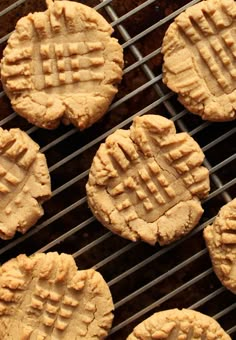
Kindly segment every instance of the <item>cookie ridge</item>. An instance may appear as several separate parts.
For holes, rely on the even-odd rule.
[[[209,190],[209,174],[207,169],[201,166],[204,156],[199,146],[187,133],[176,133],[173,122],[161,116],[146,115],[135,118],[129,130],[118,130],[109,136],[99,148],[94,158],[90,169],[88,182],[86,186],[88,203],[96,218],[106,227],[118,234],[133,241],[143,240],[151,244],[158,242],[162,244],[167,244],[181,237],[191,230],[198,223],[203,211],[199,200],[207,195]]]
[[[3,264],[0,268],[0,334],[2,339],[7,334],[13,338],[29,339],[32,337],[37,337],[37,339],[47,339],[62,338],[66,340],[78,337],[82,339],[103,339],[107,334],[111,326],[113,315],[112,316],[113,305],[111,295],[107,285],[101,275],[93,269],[78,271],[72,255],[60,254],[54,252],[45,254],[39,253],[29,257],[22,255]]]
[[[214,271],[221,282],[225,287],[235,294],[236,294],[235,261],[236,263],[236,198],[235,198],[221,208],[213,223],[205,228],[203,233],[213,266]]]
[[[188,8],[177,17],[167,30],[162,45],[162,51],[164,59],[163,68],[163,82],[171,89],[178,94],[179,101],[191,112],[200,115],[203,119],[213,121],[228,121],[236,119],[236,109],[235,95],[236,91],[235,52],[235,43],[233,37],[233,26],[236,19],[236,5],[234,0],[206,0],[198,3]]]
[[[32,123],[40,127],[51,129],[56,128],[61,121],[67,124],[72,123],[77,127],[82,130],[90,126],[104,115],[114,96],[117,92],[117,86],[122,77],[123,59],[123,51],[117,40],[111,36],[113,30],[110,24],[95,10],[85,5],[70,1],[49,1],[48,8],[45,12],[39,12],[31,13],[19,20],[14,31],[11,35],[4,50],[1,65],[1,78],[6,93],[9,97],[15,111]]]
[[[200,338],[215,340],[221,339],[222,340],[231,340],[230,336],[224,331],[217,321],[210,317],[197,311],[186,309],[174,309],[161,311],[154,314],[136,326],[131,334],[127,338],[127,340],[136,340],[145,338],[145,340],[158,339],[164,339],[168,340],[173,339],[187,339],[192,340]]]
[[[17,128],[6,130],[0,128],[0,158],[1,162],[0,169],[0,190],[1,200],[0,205],[1,209],[0,238],[5,239],[9,239],[13,237],[16,231],[24,233],[37,222],[44,212],[42,206],[43,203],[51,197],[51,186],[49,173],[45,156],[39,150],[39,145],[34,142],[25,132]]]

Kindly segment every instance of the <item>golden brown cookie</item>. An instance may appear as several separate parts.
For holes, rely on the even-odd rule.
[[[45,156],[39,152],[39,145],[34,142],[27,134],[19,129],[4,130],[0,127],[0,238],[7,239],[14,237],[16,230],[24,234],[43,214],[42,203],[51,197],[51,189],[50,178]]]
[[[158,242],[162,245],[167,244],[179,238],[189,232],[198,222],[203,212],[199,199],[207,196],[209,189],[209,177],[208,170],[201,166],[204,156],[198,144],[186,133],[176,133],[173,122],[161,116],[149,115],[140,117],[136,117],[129,130],[118,130],[107,138],[105,142],[99,148],[93,160],[90,170],[88,182],[86,186],[89,206],[94,214],[101,223],[112,231],[133,241],[142,240],[152,244]]]
[[[214,270],[219,279],[224,286],[236,294],[236,198],[221,208],[217,216],[212,225],[207,226],[204,230],[204,236],[210,255]]]
[[[74,260],[71,255],[63,254],[53,253],[45,254],[41,253],[28,257],[25,255],[19,255],[18,257],[7,262],[0,267],[0,339],[20,339],[24,340],[33,339],[43,340],[58,339],[68,340],[83,339],[104,339],[107,335],[112,323],[113,316],[112,312],[113,308],[112,298],[108,287],[101,275],[93,269],[78,271]]]
[[[154,314],[135,327],[132,333],[128,336],[127,340],[134,340],[143,339],[147,340],[158,339],[172,340],[183,339],[193,340],[197,339],[216,340],[230,340],[230,337],[213,318],[199,312],[193,310],[183,309],[182,310],[176,309],[169,309],[171,310],[162,311]]]
[[[206,0],[196,4],[180,14],[169,27],[163,40],[162,51],[164,55],[163,74],[163,82],[172,90],[178,94],[179,101],[190,111],[199,115],[204,119],[212,121],[227,121],[236,119],[236,44],[234,32],[234,28],[236,21],[236,2],[233,0]]]
[[[73,1],[48,1],[48,9],[44,12],[31,13],[17,21],[15,30],[10,37],[1,62],[1,78],[5,90],[15,111],[32,123],[40,127],[51,129],[56,128],[61,121],[67,124],[72,123],[81,129],[87,128],[103,116],[117,91],[117,84],[121,81],[123,62],[123,51],[117,40],[111,37],[113,30],[110,24],[98,13],[92,8]]]

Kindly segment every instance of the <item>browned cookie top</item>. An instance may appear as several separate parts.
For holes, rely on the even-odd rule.
[[[198,222],[203,212],[200,202],[200,198],[205,197],[209,190],[209,177],[208,170],[201,166],[204,156],[198,144],[186,133],[176,133],[173,122],[161,116],[147,115],[140,117],[136,117],[129,130],[118,130],[107,138],[104,144],[100,146],[95,156],[90,170],[88,183],[86,187],[89,205],[94,214],[101,222],[105,226],[124,237],[134,241],[141,239],[151,244],[158,242],[162,244],[167,244],[179,238],[191,230]]]
[[[204,230],[204,236],[211,258],[215,272],[218,277],[225,286],[234,293],[236,294],[236,198],[221,208],[213,224],[208,226]]]
[[[184,309],[181,310],[175,309],[163,311],[154,314],[134,328],[133,332],[128,336],[127,340],[155,340],[174,340],[181,339],[193,340],[197,339],[212,340],[230,340],[230,337],[213,318],[196,311]]]
[[[41,12],[31,13],[17,22],[16,28],[9,39],[8,44],[4,51],[4,56],[1,62],[1,78],[6,91],[16,112],[38,126],[51,129],[57,127],[61,120],[65,123],[71,122],[82,130],[95,122],[105,113],[117,90],[116,85],[121,80],[123,63],[123,51],[115,38],[111,38],[112,28],[100,14],[90,7],[71,1],[48,1],[49,5],[48,10]]]
[[[205,0],[189,8],[178,16],[170,26],[167,31],[163,41],[162,51],[164,55],[163,76],[163,80],[169,88],[178,93],[178,97],[181,103],[187,107],[190,111],[199,115],[204,119],[215,121],[224,121],[236,119],[236,43],[234,31],[236,20],[236,2],[232,0]]]
[[[105,338],[111,326],[113,316],[112,312],[113,308],[113,304],[109,288],[100,274],[92,269],[78,271],[76,265],[72,256],[67,254],[49,253],[46,254],[41,253],[28,257],[25,255],[19,255],[18,257],[7,262],[0,267],[0,339],[9,340],[26,340],[35,339],[42,340],[59,339],[64,340],[87,339],[101,340]]]
[[[51,196],[51,189],[49,173],[45,157],[39,150],[39,146],[24,132],[19,129],[4,130],[0,127],[0,238],[7,239],[14,237],[16,230],[25,233],[43,214],[42,203]]]

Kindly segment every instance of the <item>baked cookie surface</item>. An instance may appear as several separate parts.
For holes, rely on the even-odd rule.
[[[15,111],[32,123],[40,127],[51,129],[56,128],[62,120],[65,124],[72,123],[81,130],[87,128],[103,116],[117,91],[117,84],[121,81],[123,62],[123,51],[117,40],[111,37],[113,30],[111,26],[100,14],[90,7],[71,1],[48,1],[48,9],[44,12],[31,13],[19,20],[14,31],[9,38],[7,46],[4,51],[1,63],[1,81]]]
[[[134,328],[133,332],[128,336],[127,340],[131,340],[146,339],[144,340],[161,339],[170,340],[185,339],[192,340],[197,339],[226,340],[230,340],[231,338],[214,319],[197,311],[185,309],[180,310],[178,309],[172,309],[170,310],[162,311],[154,314]]]
[[[169,27],[163,40],[162,51],[164,55],[163,74],[163,82],[172,90],[178,94],[179,101],[191,112],[200,115],[203,119],[213,121],[227,121],[236,119],[236,43],[234,33],[234,29],[236,21],[236,2],[232,0],[206,0],[194,5],[179,15]]]
[[[0,338],[5,340],[10,339],[40,339],[44,340],[57,339],[69,340],[82,339],[104,339],[110,329],[113,317],[113,304],[110,292],[107,285],[101,275],[92,269],[78,271],[72,255],[53,253],[39,253],[29,257],[20,254],[18,257],[7,262],[0,267]]]
[[[42,203],[51,197],[51,186],[49,173],[45,156],[39,150],[39,145],[34,142],[27,134],[19,129],[15,129],[5,130],[0,127],[0,238],[5,239],[9,239],[13,237],[16,231],[24,233],[32,226],[36,223],[39,218],[43,215]]]
[[[99,148],[93,160],[90,170],[88,182],[86,186],[88,202],[91,209],[97,219],[106,227],[125,238],[133,241],[142,240],[151,244],[158,242],[162,245],[167,244],[179,238],[189,232],[198,222],[203,212],[200,202],[200,199],[206,196],[209,190],[209,177],[208,170],[201,166],[204,156],[198,144],[186,133],[176,133],[173,122],[161,116],[150,115],[136,117],[129,130],[118,130],[107,138],[105,142]]]
[[[214,270],[219,279],[224,286],[236,294],[236,198],[221,208],[212,225],[207,226],[204,230],[204,236],[210,255]]]

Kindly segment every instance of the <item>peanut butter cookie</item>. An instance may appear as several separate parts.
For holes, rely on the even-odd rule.
[[[132,333],[128,336],[127,340],[134,340],[143,339],[147,340],[158,339],[173,340],[182,339],[195,340],[193,339],[224,340],[231,340],[230,337],[213,318],[199,312],[193,310],[183,309],[182,310],[176,309],[169,310],[163,311],[154,314],[135,327]]]
[[[236,44],[234,30],[236,19],[236,2],[233,0],[206,0],[186,9],[186,11],[180,14],[169,27],[163,40],[162,51],[164,55],[163,74],[163,82],[172,90],[178,94],[179,101],[190,111],[199,115],[205,120],[216,121],[227,121],[236,119]]]
[[[100,274],[92,269],[78,271],[72,255],[53,253],[39,253],[29,257],[20,254],[18,257],[7,262],[0,267],[0,339],[20,339],[24,340],[33,339],[43,340],[58,339],[68,340],[83,339],[104,339],[107,335],[112,323],[113,316],[112,312],[113,308],[113,304],[109,288]]]
[[[4,130],[0,127],[0,238],[5,239],[9,239],[13,237],[16,231],[24,233],[43,215],[42,203],[51,197],[51,189],[50,178],[45,156],[39,152],[39,145],[34,142],[27,134],[19,129]]]
[[[207,196],[209,189],[209,177],[208,170],[201,166],[204,156],[198,144],[186,133],[176,133],[173,122],[161,116],[147,115],[142,117],[136,117],[129,130],[118,130],[107,138],[105,142],[99,148],[93,160],[90,170],[88,182],[86,186],[89,206],[94,214],[101,223],[114,232],[133,241],[142,240],[152,244],[158,242],[162,245],[167,244],[179,238],[189,232],[198,222],[203,212],[199,199]]]
[[[87,128],[104,115],[117,91],[117,84],[121,81],[123,62],[123,51],[117,40],[111,37],[113,30],[111,26],[100,14],[90,7],[71,1],[52,1],[47,1],[48,9],[44,12],[31,13],[17,22],[15,31],[11,34],[1,62],[1,78],[5,90],[15,111],[32,123],[40,127],[51,129],[56,128],[62,120],[65,124],[72,123],[81,130]]]
[[[204,230],[204,236],[211,258],[214,270],[216,274],[224,286],[236,294],[236,198],[221,208],[213,224],[208,226]]]

